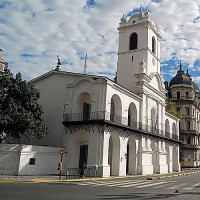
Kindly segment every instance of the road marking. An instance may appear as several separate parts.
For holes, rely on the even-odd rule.
[[[180,187],[186,184],[186,183],[178,185],[176,185],[165,189],[175,189]]]
[[[127,185],[121,186],[118,187],[132,187],[136,186],[137,187],[142,186],[147,184],[147,185],[151,182],[145,181],[146,182],[135,183]]]
[[[83,183],[84,182],[80,183],[76,183],[74,184],[82,185],[86,185],[99,186],[103,185],[104,186],[115,186],[127,184],[134,183],[143,182],[141,181],[135,181],[132,180],[128,181],[123,181],[117,182],[113,181],[107,182],[109,181],[104,182],[100,181],[91,182],[87,182]]]
[[[163,184],[168,182],[157,182],[155,183],[149,184],[140,186],[136,186],[136,188],[141,188],[150,187],[156,185],[158,185]]]
[[[195,187],[200,185],[200,183],[195,184],[184,188],[182,189],[186,190],[191,190],[195,188]]]
[[[156,188],[154,189],[165,187],[169,186],[170,183],[167,183],[165,184],[153,187],[151,188]]]

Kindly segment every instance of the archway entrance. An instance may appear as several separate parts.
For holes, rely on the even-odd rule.
[[[79,164],[79,168],[82,168],[84,166],[82,165],[87,165],[88,150],[88,145],[81,145],[80,147],[80,151]]]
[[[108,165],[110,165],[110,175],[112,175],[112,162],[113,148],[113,144],[112,137],[110,137],[109,140],[109,149],[108,154],[109,152],[108,159]]]
[[[129,174],[129,143],[128,141],[127,148],[126,161],[126,174]]]

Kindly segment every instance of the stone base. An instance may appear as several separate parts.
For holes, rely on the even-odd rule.
[[[168,165],[166,164],[164,165],[159,165],[158,168],[159,171],[158,172],[159,174],[163,174],[168,173]]]
[[[99,176],[102,177],[110,177],[110,165],[105,165],[107,166],[99,166],[98,171]]]

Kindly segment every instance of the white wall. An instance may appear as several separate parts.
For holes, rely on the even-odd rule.
[[[21,150],[21,145],[17,144],[0,144],[0,174],[5,175],[16,175],[18,174],[19,162]]]
[[[9,144],[0,144],[0,174],[5,175],[54,175],[59,174],[58,168],[58,164],[60,161],[59,148],[50,147],[36,146],[29,145]],[[29,162],[30,162],[30,158],[35,158],[35,165],[30,165]]]

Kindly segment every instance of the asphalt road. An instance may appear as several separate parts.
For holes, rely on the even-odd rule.
[[[164,199],[183,200],[187,199],[192,200],[200,200],[200,174],[195,174],[191,175],[183,176],[165,179],[149,180],[143,177],[139,178],[131,178],[108,180],[85,181],[77,182],[51,183],[0,183],[0,199],[5,200],[37,200],[56,200],[89,199],[96,200],[94,199],[111,200],[118,200],[127,199],[125,200],[133,199],[152,200],[156,199],[160,200]]]

